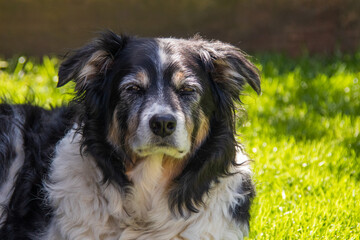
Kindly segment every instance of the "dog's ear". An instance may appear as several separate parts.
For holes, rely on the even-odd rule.
[[[214,41],[203,44],[203,47],[200,56],[205,64],[205,66],[210,73],[213,80],[220,89],[227,93],[229,93],[232,98],[238,99],[241,91],[247,82],[259,95],[261,92],[259,70],[247,59],[247,55],[245,54],[239,49],[229,44],[226,44],[218,41]]]
[[[105,75],[106,71],[110,68],[117,53],[124,47],[127,37],[123,36],[119,36],[110,31],[108,31],[101,34],[101,36],[82,48],[74,51],[60,66],[58,75],[59,79],[57,87],[60,87],[72,80],[76,83],[76,90],[82,92],[91,81],[98,79]]]

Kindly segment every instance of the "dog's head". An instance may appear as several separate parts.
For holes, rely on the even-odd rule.
[[[187,164],[181,176],[189,176],[185,171],[197,171],[200,175],[205,164],[218,169],[219,173],[210,172],[215,178],[223,173],[229,163],[234,161],[236,142],[234,138],[234,102],[238,100],[243,86],[248,83],[258,94],[260,90],[260,82],[257,69],[248,61],[243,53],[234,46],[217,41],[207,41],[197,37],[189,40],[166,38],[151,39],[119,36],[111,32],[107,32],[88,45],[74,52],[60,67],[58,87],[72,80],[76,81],[77,100],[83,108],[82,120],[85,148],[98,159],[98,163],[106,173],[106,178],[117,177],[116,166],[123,172],[126,159],[132,161],[155,154],[161,154],[177,161],[185,160]],[[215,152],[211,156],[206,155]]]
[[[259,94],[260,90],[260,82],[255,68],[238,49],[230,45],[219,42],[209,42],[198,38],[188,40],[170,39],[146,39],[123,37],[108,32],[92,43],[79,50],[60,66],[58,86],[62,86],[73,79],[76,83],[76,88],[85,105],[85,114],[89,117],[99,117],[107,121],[102,128],[106,132],[107,140],[116,147],[125,147],[127,152],[142,157],[158,153],[163,154],[176,158],[182,158],[196,149],[208,135],[211,118],[229,122],[229,115],[233,106],[233,101],[237,99],[244,84],[249,83]]]

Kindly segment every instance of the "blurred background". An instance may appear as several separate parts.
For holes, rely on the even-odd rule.
[[[97,32],[106,29],[110,29],[118,33],[125,33],[148,37],[159,36],[189,37],[199,32],[204,38],[217,39],[235,44],[247,52],[252,53],[268,51],[275,51],[292,55],[299,55],[305,51],[312,53],[331,54],[335,51],[350,52],[358,49],[360,41],[360,1],[356,0],[196,0],[96,0],[0,0],[0,56],[10,57],[16,54],[22,54],[36,56],[58,54],[62,55],[72,49],[80,46],[95,36]]]

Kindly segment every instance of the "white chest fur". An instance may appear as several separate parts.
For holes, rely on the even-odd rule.
[[[153,156],[140,162],[128,175],[133,184],[126,196],[122,195],[117,187],[112,184],[101,184],[102,174],[90,156],[81,156],[79,149],[80,136],[71,131],[58,145],[56,151],[56,156],[53,161],[50,177],[50,182],[47,186],[50,200],[54,208],[54,218],[50,228],[44,239],[88,239],[153,240],[186,239],[192,240],[207,239],[242,239],[243,233],[247,233],[247,227],[236,224],[231,218],[229,211],[229,206],[235,203],[239,197],[236,189],[242,181],[242,174],[236,174],[230,177],[221,179],[220,183],[209,193],[205,200],[206,206],[197,213],[186,219],[174,216],[169,211],[166,192],[166,181],[162,166],[162,155]],[[241,166],[242,169],[233,169],[242,172],[249,170],[247,166]]]

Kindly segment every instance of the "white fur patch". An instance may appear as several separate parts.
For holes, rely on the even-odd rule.
[[[81,157],[79,150],[80,136],[72,130],[60,143],[57,148],[50,175],[50,182],[47,186],[50,200],[55,209],[53,221],[44,239],[88,239],[147,240],[151,239],[162,240],[176,239],[199,240],[227,240],[242,239],[244,234],[247,234],[247,226],[240,226],[232,220],[228,207],[235,203],[240,196],[236,189],[241,185],[243,177],[242,173],[249,173],[248,165],[242,165],[231,170],[241,172],[232,176],[220,179],[220,183],[216,185],[204,199],[206,207],[200,209],[199,213],[193,214],[187,219],[173,216],[168,208],[167,195],[167,183],[170,179],[164,179],[165,174],[162,167],[162,155],[154,155],[142,160],[128,175],[134,185],[129,189],[131,194],[122,195],[116,186],[111,183],[107,185],[100,182],[102,178],[101,172],[97,167],[92,157],[88,156]]]
[[[56,239],[118,239],[121,230],[116,225],[108,212],[109,203],[102,191],[104,191],[105,186],[101,184],[102,176],[93,159],[89,156],[83,158],[80,153],[80,135],[73,130],[66,135],[56,148],[56,156],[53,161],[51,166],[50,181],[46,187],[49,193],[49,198],[55,210],[54,213],[55,217],[53,221],[53,226],[47,236],[55,236],[61,234]],[[111,200],[121,200],[115,198]]]
[[[169,56],[165,51],[162,46],[159,46],[158,52],[159,62],[160,60],[159,64],[161,67],[167,65],[165,64],[169,63]]]
[[[170,62],[183,62],[181,61],[185,58],[184,57],[181,53],[177,52],[173,52],[170,54],[166,54],[165,50],[164,50],[167,46],[171,46],[172,49],[174,49],[173,45],[180,44],[181,44],[182,40],[178,39],[168,38],[158,38],[159,50],[158,56],[159,54],[161,61],[163,64]]]

